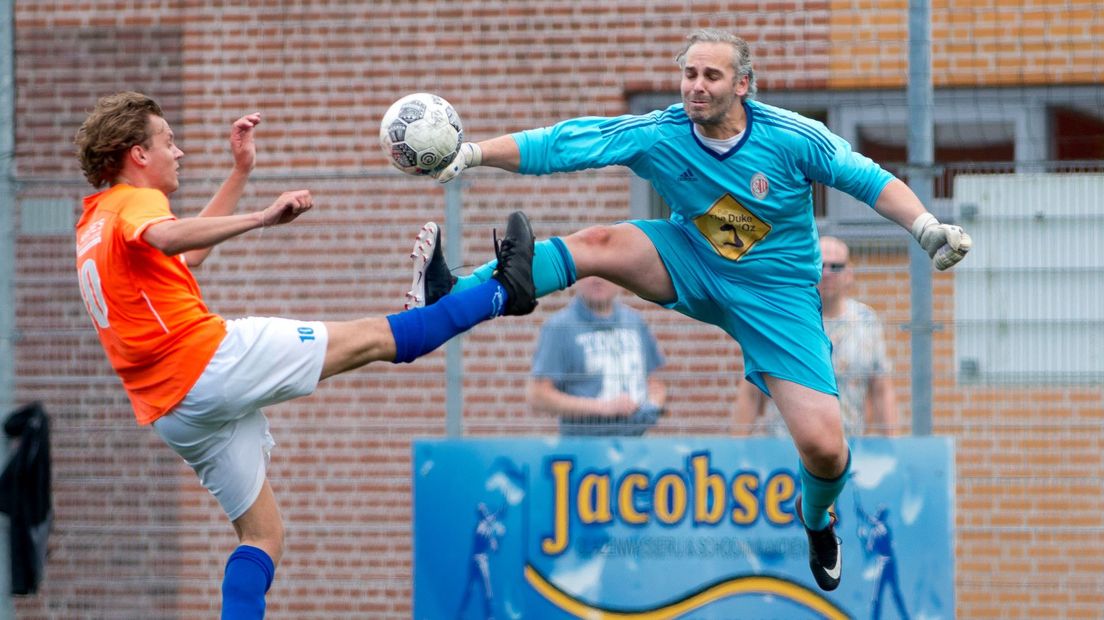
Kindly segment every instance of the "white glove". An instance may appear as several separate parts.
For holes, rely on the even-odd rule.
[[[482,159],[482,152],[477,143],[465,142],[460,147],[455,157],[450,163],[439,169],[431,173],[440,183],[446,183],[457,177],[464,169],[481,165]]]
[[[972,246],[972,241],[969,235],[959,226],[942,224],[930,213],[925,213],[915,219],[911,227],[911,232],[921,246],[930,256],[936,269],[942,271],[952,267],[964,258]]]

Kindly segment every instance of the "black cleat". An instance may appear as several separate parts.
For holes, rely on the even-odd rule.
[[[505,236],[500,243],[495,233],[495,250],[497,265],[492,277],[500,283],[508,294],[503,315],[525,315],[531,313],[537,305],[532,269],[534,253],[534,237],[527,216],[519,210],[509,215]]]
[[[440,233],[438,225],[433,222],[427,222],[419,232],[410,256],[414,263],[414,272],[410,290],[406,294],[405,309],[420,307],[431,305],[449,292],[456,282],[456,278],[451,274],[444,257],[440,242]]]
[[[842,555],[841,540],[835,535],[834,528],[838,520],[836,514],[829,512],[830,521],[828,526],[822,530],[811,530],[805,527],[805,531],[809,541],[809,564],[814,577],[819,587],[825,591],[833,591],[839,586],[842,569]],[[801,507],[800,495],[795,503],[797,516],[804,528],[804,522]]]

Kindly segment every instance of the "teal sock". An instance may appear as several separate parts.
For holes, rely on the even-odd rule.
[[[799,460],[799,471],[802,487],[802,515],[807,528],[814,531],[826,528],[829,524],[828,510],[842,492],[849,474],[851,465],[851,456],[849,450],[845,470],[836,478],[832,479],[821,478],[808,472]]]
[[[561,238],[554,237],[537,242],[534,249],[533,276],[537,296],[541,297],[566,288],[574,284],[576,280],[576,271],[573,259]],[[463,291],[490,280],[497,265],[497,261],[493,260],[473,270],[471,274],[459,277],[451,292]]]

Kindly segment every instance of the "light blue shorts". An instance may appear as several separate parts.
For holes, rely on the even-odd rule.
[[[227,322],[227,334],[201,376],[180,404],[152,424],[158,435],[194,469],[204,487],[212,493],[232,522],[250,508],[262,489],[269,455],[275,444],[261,408],[312,393],[319,382],[329,335],[321,322],[305,322],[286,319],[248,317]]]
[[[694,319],[720,327],[740,344],[743,353],[745,377],[769,396],[769,391],[761,375],[765,374],[802,385],[821,392],[836,395],[838,391],[831,360],[831,343],[824,331],[819,293],[815,286],[761,286],[733,281],[715,273],[715,268],[706,264],[699,255],[700,250],[683,228],[668,220],[635,220],[629,222],[642,230],[653,243],[670,276],[678,299],[663,305]]]

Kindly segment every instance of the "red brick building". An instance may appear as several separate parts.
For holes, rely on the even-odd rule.
[[[228,242],[196,274],[213,309],[229,317],[250,314],[339,319],[396,311],[407,283],[409,242],[423,221],[444,218],[444,192],[437,184],[389,170],[378,147],[378,120],[392,101],[409,92],[432,91],[449,99],[463,115],[467,136],[479,139],[582,115],[618,115],[655,101],[677,102],[678,72],[673,60],[688,32],[703,25],[730,29],[751,41],[762,99],[809,112],[887,161],[901,161],[902,145],[893,130],[875,131],[853,116],[897,107],[907,80],[907,2],[718,2],[355,2],[316,0],[228,3],[193,0],[136,1],[15,2],[15,182],[16,402],[42,400],[53,417],[56,519],[46,580],[39,595],[16,602],[19,618],[121,617],[198,618],[217,614],[222,566],[236,541],[225,518],[191,473],[148,429],[139,427],[91,329],[74,280],[70,222],[87,187],[73,155],[72,136],[97,97],[121,89],[142,90],[159,99],[186,155],[175,209],[195,214],[231,167],[225,139],[233,119],[260,109],[259,165],[242,209],[262,208],[284,189],[311,188],[319,207],[301,222]],[[957,439],[957,611],[960,618],[1097,617],[1104,600],[1104,505],[1098,487],[1104,468],[1104,399],[1100,379],[1077,383],[962,385],[954,361],[953,274],[935,276],[936,320],[947,327],[935,335],[934,429]],[[411,613],[410,440],[445,434],[445,355],[439,352],[408,367],[376,366],[329,380],[311,397],[268,410],[277,446],[269,473],[287,521],[287,553],[269,597],[270,618],[408,618]],[[933,73],[936,90],[979,102],[1008,100],[1005,112],[1047,98],[1047,108],[1023,116],[1047,121],[1044,138],[1025,140],[1016,121],[980,145],[960,136],[941,147],[948,162],[1104,159],[1102,108],[1104,9],[1091,1],[933,2]],[[491,254],[489,229],[517,207],[529,212],[539,238],[628,217],[647,207],[631,204],[631,175],[618,169],[534,179],[481,170],[466,176],[462,225],[465,263],[475,264]],[[463,344],[465,434],[551,434],[555,423],[530,412],[522,396],[538,326],[568,295],[550,296],[534,316],[479,327]],[[730,419],[740,373],[739,348],[718,330],[634,301],[647,313],[668,359],[671,416],[657,429],[660,434],[732,434]],[[856,242],[862,297],[897,327],[910,320],[905,242],[876,234]],[[908,420],[909,334],[890,329],[902,414]],[[978,124],[955,117],[948,129]]]

